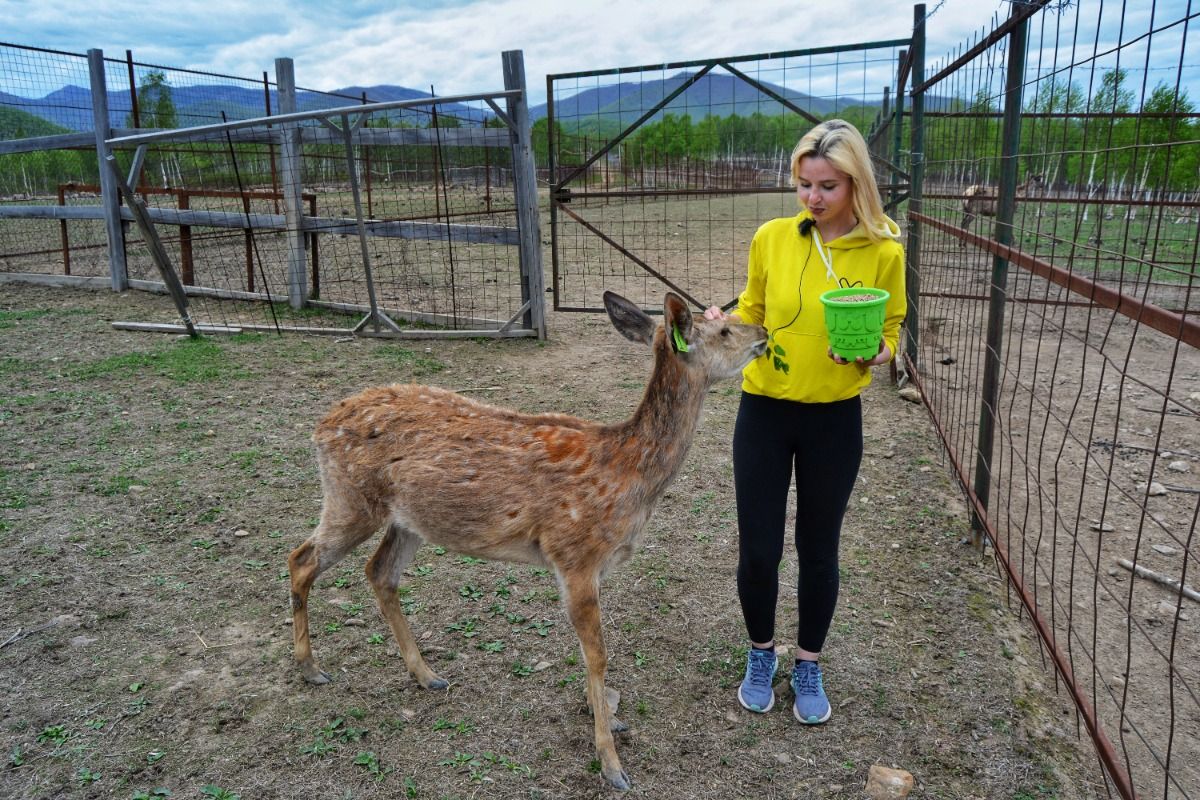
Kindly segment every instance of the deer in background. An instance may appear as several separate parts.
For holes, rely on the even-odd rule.
[[[680,469],[695,433],[706,393],[717,380],[737,376],[745,365],[766,351],[767,332],[758,326],[709,320],[691,313],[679,295],[667,293],[661,326],[628,300],[607,291],[603,300],[612,323],[624,337],[652,347],[655,366],[641,401],[630,420],[603,425],[562,414],[527,414],[488,405],[436,387],[408,385],[372,388],[342,401],[318,424],[314,435],[323,491],[323,509],[316,531],[289,555],[295,658],[305,679],[317,685],[331,680],[314,659],[309,636],[308,596],[316,578],[383,527],[387,529],[365,572],[410,673],[424,689],[444,689],[449,685],[424,661],[396,594],[405,570],[423,541],[476,557],[541,565],[554,569],[566,611],[580,641],[587,669],[587,697],[594,719],[594,740],[604,779],[622,791],[630,785],[616,751],[613,733],[626,728],[614,715],[605,687],[607,654],[601,629],[599,588],[606,571],[630,558],[656,503]]]
[[[990,185],[971,185],[964,191],[963,210],[964,214],[960,227],[967,230],[977,216],[989,216],[994,217],[996,213],[998,188]],[[1039,174],[1028,175],[1026,181],[1016,187],[1015,194],[1018,199],[1028,196],[1037,196],[1045,187],[1043,176]],[[966,241],[960,241],[960,246],[965,247]]]

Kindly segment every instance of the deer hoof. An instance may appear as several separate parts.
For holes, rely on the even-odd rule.
[[[422,688],[433,690],[444,690],[448,688],[449,684],[447,680],[435,676],[421,682]]]
[[[604,778],[616,789],[620,791],[628,791],[631,787],[631,782],[626,772],[621,768],[611,772],[604,770],[603,773]]]
[[[610,719],[610,731],[617,733],[624,732],[629,730],[629,726],[625,723],[613,715]]]
[[[318,667],[314,664],[302,665],[302,673],[306,681],[312,684],[317,685],[328,684],[331,680],[331,675]]]

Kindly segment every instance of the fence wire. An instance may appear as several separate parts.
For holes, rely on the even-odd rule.
[[[517,227],[513,158],[505,126],[484,100],[397,108],[356,124],[349,160],[342,139],[314,120],[305,125],[298,174],[305,212],[306,308],[288,308],[288,240],[279,228],[256,229],[249,221],[262,216],[282,221],[286,191],[278,170],[280,151],[270,126],[201,141],[182,139],[156,142],[148,146],[135,189],[151,208],[175,211],[184,221],[200,211],[226,215],[221,226],[181,224],[159,226],[167,253],[192,297],[194,322],[228,327],[291,324],[309,328],[346,327],[346,317],[370,307],[356,225],[358,213],[373,223],[440,225],[441,237],[371,236],[369,252],[380,302],[403,310],[408,320],[453,328],[500,327],[520,313],[524,302],[517,247],[456,236],[462,226]],[[88,56],[0,44],[0,205],[102,208]],[[125,59],[103,59],[110,134],[119,137],[279,115],[280,89],[265,72],[260,80],[140,63],[127,53]],[[0,271],[101,278],[110,272],[105,225],[100,219],[9,218],[0,227]],[[293,110],[298,112],[420,98],[410,90],[340,94],[296,88]],[[124,224],[124,249],[131,281],[154,283],[160,278],[138,226]],[[359,186],[361,209],[356,209],[350,186],[350,163]],[[117,152],[123,171],[134,161],[133,149]],[[53,141],[27,142],[31,137],[54,137]]]
[[[1200,596],[1177,588],[1195,582],[1197,518],[1200,513],[1200,284],[1196,266],[1200,232],[1200,115],[1188,91],[1200,84],[1196,53],[1196,12],[1180,3],[1119,4],[1085,1],[1043,8],[1027,19],[1027,47],[998,23],[999,37],[987,32],[930,68],[924,94],[925,178],[919,254],[921,288],[916,375],[965,485],[974,487],[980,515],[1019,600],[1044,630],[1047,662],[1078,702],[1080,734],[1093,736],[1111,794],[1145,797],[1200,797]],[[1002,168],[1016,160],[1011,229],[999,222]],[[1008,64],[1015,58],[1020,99],[1005,89]],[[1017,131],[1004,127],[1004,110],[1019,102]],[[991,401],[985,394],[993,364],[996,392]],[[1034,10],[1015,3],[1014,16]]]
[[[648,308],[657,308],[667,287],[683,293],[698,306],[730,303],[743,288],[749,241],[756,227],[769,218],[794,215],[798,210],[790,173],[790,153],[803,132],[822,119],[844,118],[866,132],[878,119],[883,93],[893,91],[899,52],[906,40],[812,50],[548,76],[551,184],[555,307],[561,310],[598,310],[602,291],[612,288]],[[891,178],[880,166],[881,184]]]

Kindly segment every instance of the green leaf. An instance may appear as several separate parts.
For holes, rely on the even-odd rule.
[[[786,352],[779,344],[775,344],[773,348],[774,353],[779,356],[786,356]]]

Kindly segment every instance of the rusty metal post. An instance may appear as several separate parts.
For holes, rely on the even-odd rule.
[[[140,128],[140,117],[139,104],[135,79],[134,67],[131,50],[127,48],[126,53],[126,60],[131,102],[131,116],[134,129]]]
[[[254,250],[253,229],[247,225],[244,235],[245,243],[246,269],[246,283],[248,292],[254,292]],[[251,208],[249,196],[243,192],[242,197],[242,204],[244,213],[248,220]]]
[[[990,495],[991,471],[1000,382],[1000,373],[1009,262],[1007,258],[995,254],[992,268],[977,453],[973,488],[982,509],[986,512]],[[1006,247],[1012,243],[1012,223],[1015,212],[1023,85],[1029,22],[1025,16],[1016,24],[1009,35],[1002,137],[1002,147],[994,238],[999,246]],[[981,551],[985,547],[984,522],[973,512],[971,531],[972,544]],[[1024,10],[1025,2],[1012,3],[1011,16],[1015,17]]]
[[[905,354],[918,371],[921,366],[919,355],[919,301],[921,270],[922,240],[921,223],[911,216],[923,212],[924,149],[925,145],[924,110],[925,98],[923,86],[924,78],[926,6],[918,3],[914,8],[915,21],[910,52],[912,95],[910,154],[910,196],[908,202],[909,221],[906,251],[906,289],[908,312],[904,327],[906,343]],[[897,120],[901,120],[901,93],[897,93]]]
[[[268,147],[272,192],[274,196],[273,201],[273,210],[277,215],[280,211],[279,204],[279,189],[276,162],[276,146],[273,139]],[[264,102],[265,116],[271,116],[270,86],[267,71],[263,71]]]
[[[70,275],[70,252],[67,221],[66,219],[60,219],[60,236],[63,258],[64,275]],[[59,184],[57,191],[58,206],[65,206],[65,186]]]
[[[903,139],[904,91],[904,86],[898,82],[895,100],[894,119],[893,123],[891,160],[893,164],[899,165]],[[899,55],[897,66],[898,77],[904,70],[904,65],[907,59],[907,51],[902,50]],[[890,192],[889,203],[895,208],[900,193],[898,188],[892,188]],[[890,182],[894,187],[900,178],[893,170],[890,174]]]
[[[320,299],[319,240],[318,234],[314,231],[307,234],[308,245],[311,255],[311,299]],[[317,199],[315,194],[308,196],[310,217],[317,217]]]
[[[190,225],[180,225],[179,230],[180,246],[181,280],[186,285],[194,285],[194,268],[192,240],[192,231]],[[190,193],[185,189],[179,189],[177,207],[182,211],[190,210]]]

